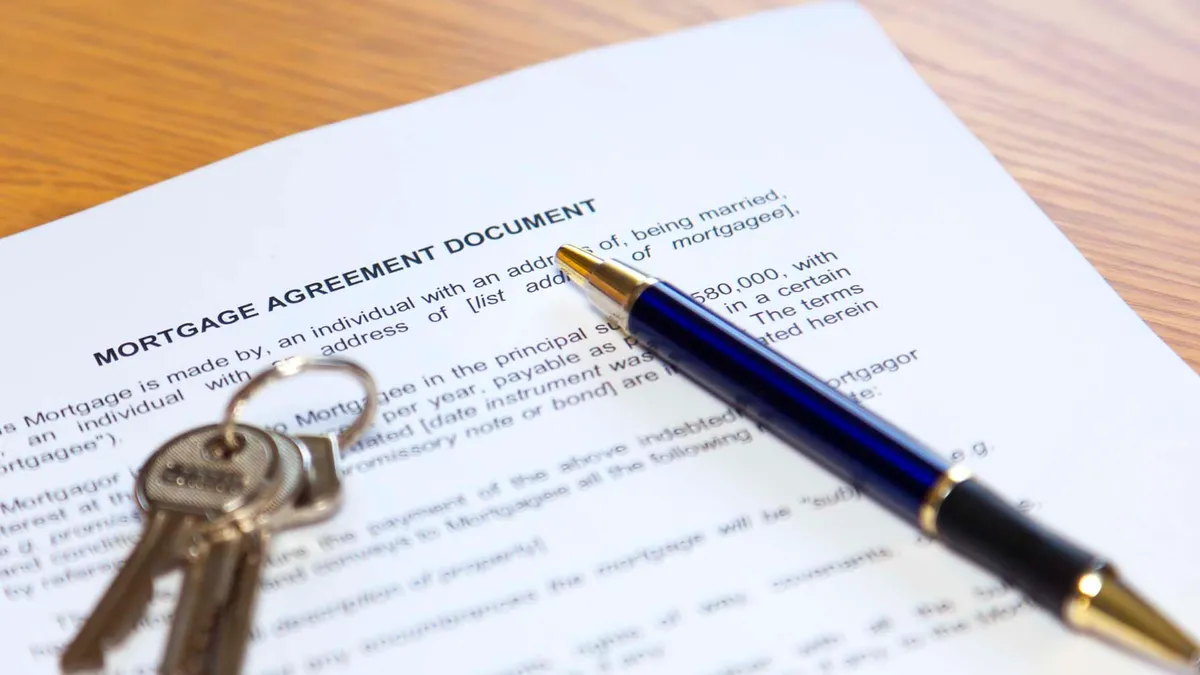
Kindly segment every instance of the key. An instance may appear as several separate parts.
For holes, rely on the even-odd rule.
[[[220,639],[228,616],[240,612],[245,614],[243,620],[248,622],[253,610],[254,592],[259,581],[256,573],[251,581],[245,579],[247,562],[253,563],[264,556],[270,521],[280,512],[291,508],[306,479],[308,456],[291,438],[267,431],[278,449],[280,473],[278,488],[268,497],[263,499],[256,510],[220,527],[212,527],[198,534],[187,558],[183,584],[160,665],[160,673],[167,675],[195,675],[219,672],[216,655],[222,648]],[[236,610],[230,610],[231,604],[243,606]]]
[[[180,547],[178,534],[188,530],[189,516],[180,512],[158,511],[146,517],[142,534],[130,555],[84,623],[60,657],[61,669],[67,673],[97,670],[104,668],[104,652],[110,646],[123,639],[137,623],[151,599],[153,579],[178,560],[176,553]]]
[[[334,435],[306,436],[302,435],[297,438],[301,445],[307,449],[310,460],[305,488],[298,497],[296,509],[303,513],[296,517],[303,518],[303,525],[330,518],[340,506],[342,502],[340,450]]]
[[[216,628],[205,662],[211,666],[207,673],[214,675],[236,675],[241,670],[253,622],[253,609],[256,601],[269,535],[282,529],[306,525],[331,517],[340,505],[341,493],[339,452],[333,436],[302,436],[298,438],[284,437],[275,438],[284,455],[293,447],[303,459],[305,472],[291,504],[284,504],[264,514],[264,523],[247,537],[259,536],[262,541],[250,541],[242,553],[243,558],[225,607],[216,623]]]
[[[140,469],[137,484],[137,498],[145,513],[144,532],[123,566],[59,659],[64,672],[103,669],[105,649],[123,639],[139,620],[151,598],[155,576],[177,565],[182,544],[204,528],[235,522],[266,497],[273,496],[279,486],[279,450],[273,438],[260,430],[239,425],[240,450],[226,457],[217,444],[217,426],[200,427],[168,440]]]
[[[265,528],[258,528],[243,536],[243,548],[224,609],[217,618],[217,622],[205,655],[207,672],[216,675],[237,675],[241,670],[252,629],[253,613],[257,598],[270,532]]]
[[[199,537],[191,551],[159,671],[163,675],[189,675],[207,672],[203,661],[214,629],[233,584],[241,558],[243,535],[235,524],[223,530],[210,531]]]
[[[172,627],[160,672],[172,675],[235,675],[240,671],[248,643],[261,574],[270,534],[281,529],[309,524],[332,516],[342,500],[337,442],[332,436],[304,436],[300,440],[269,431],[280,450],[282,474],[281,488],[275,497],[267,502],[258,518],[238,524],[239,529],[220,530],[212,542],[203,542],[189,563],[186,582]]]

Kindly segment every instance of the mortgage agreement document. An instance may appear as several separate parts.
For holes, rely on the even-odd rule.
[[[345,506],[331,521],[273,539],[246,669],[250,675],[434,674],[438,675],[954,673],[1145,673],[1149,666],[1066,629],[1003,584],[954,557],[672,371],[599,317],[551,263],[559,244],[578,243],[674,282],[757,337],[980,474],[1034,515],[1117,560],[1132,581],[1191,630],[1200,630],[1199,380],[1115,294],[973,136],[925,86],[866,11],[835,2],[779,11],[573,56],[420,102],[290,137],[0,242],[4,327],[0,337],[0,649],[4,673],[57,673],[57,656],[140,534],[132,474],[160,442],[190,427],[216,422],[235,387],[276,360],[299,354],[347,357],[363,363],[380,383],[380,416],[344,457]],[[294,433],[327,432],[350,422],[363,404],[353,381],[317,374],[270,387],[248,407],[247,420]],[[180,575],[164,575],[137,631],[108,657],[111,674],[154,672]]]

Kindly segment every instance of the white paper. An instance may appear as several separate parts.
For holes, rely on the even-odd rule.
[[[369,435],[392,436],[345,456],[345,506],[331,522],[275,537],[246,673],[420,673],[494,675],[537,673],[1153,673],[1118,651],[1076,635],[942,548],[919,542],[915,532],[607,330],[579,293],[545,264],[560,243],[587,244],[705,296],[744,327],[947,454],[955,452],[998,489],[1085,544],[1113,556],[1131,580],[1186,626],[1200,627],[1200,531],[1196,530],[1200,381],[1121,301],[979,143],[917,77],[872,19],[854,4],[830,3],[779,11],[581,54],[400,108],[301,133],[0,242],[4,387],[0,393],[0,642],[6,672],[56,673],[56,657],[138,534],[130,474],[159,443],[186,428],[217,421],[236,378],[362,333],[364,344],[339,353],[364,363],[390,395]],[[349,422],[357,393],[352,382],[315,375],[266,390],[248,409],[250,421],[321,433]],[[163,576],[145,626],[109,654],[110,673],[154,672],[179,574]],[[540,213],[542,225],[452,253],[444,241],[501,231]],[[209,317],[219,326],[185,338],[179,326]],[[327,292],[292,304],[286,292],[312,284]],[[363,324],[314,338],[313,327]]]

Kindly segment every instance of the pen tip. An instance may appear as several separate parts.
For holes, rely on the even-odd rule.
[[[1106,566],[1079,579],[1079,599],[1069,604],[1067,612],[1070,622],[1078,627],[1098,634],[1143,655],[1157,658],[1177,668],[1184,667],[1193,672],[1200,671],[1200,644],[1156,609],[1123,581],[1111,567]]]
[[[603,263],[603,260],[575,246],[569,245],[563,245],[557,250],[556,257],[558,265],[573,282],[581,286],[586,286],[591,272]]]

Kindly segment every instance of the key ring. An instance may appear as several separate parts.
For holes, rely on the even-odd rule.
[[[233,395],[226,408],[224,419],[221,424],[221,442],[229,452],[235,452],[242,447],[236,429],[238,416],[251,397],[259,390],[273,382],[306,372],[323,370],[348,373],[356,378],[362,386],[366,394],[364,407],[352,424],[343,430],[337,437],[338,447],[345,448],[354,442],[369,425],[375,415],[378,404],[378,394],[376,385],[370,374],[362,367],[351,361],[339,359],[296,356],[281,361],[255,376]]]

